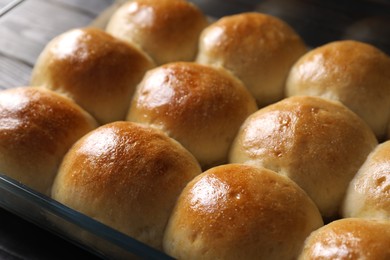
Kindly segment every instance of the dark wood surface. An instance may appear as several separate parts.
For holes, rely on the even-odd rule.
[[[309,45],[314,47],[330,41],[341,39],[353,39],[362,40],[373,44],[390,54],[390,0],[277,0],[194,0],[193,2],[201,8],[206,14],[215,17],[242,12],[255,10],[271,14],[280,17],[294,27],[303,37]],[[32,66],[47,42],[55,36],[71,28],[85,26],[89,24],[104,10],[116,0],[24,0],[21,4],[0,18],[0,89],[28,84]],[[4,6],[13,0],[0,0],[0,8]]]
[[[88,25],[104,10],[113,3],[113,0],[26,0],[0,18],[0,88],[8,88],[28,84],[32,67],[40,53],[48,41],[57,35],[69,29]],[[0,0],[0,7],[6,5],[11,0]]]
[[[390,0],[325,0],[241,0],[193,0],[206,14],[214,17],[254,10],[278,16],[287,22],[300,33],[309,46],[315,47],[328,42],[341,39],[353,39],[365,41],[373,44],[390,54]],[[71,28],[86,26],[92,23],[97,16],[113,4],[114,0],[23,0],[15,8],[0,17],[0,89],[28,85],[32,68],[39,54],[50,39]],[[92,255],[60,238],[29,223],[4,210],[0,209],[0,259],[67,259],[77,256],[83,259],[93,258]],[[0,0],[0,10],[5,7],[14,0]]]
[[[101,259],[89,252],[88,252],[56,235],[37,226],[1,208],[0,209],[0,259],[5,260],[15,260],[19,259],[40,260],[80,259],[87,260],[96,260]]]

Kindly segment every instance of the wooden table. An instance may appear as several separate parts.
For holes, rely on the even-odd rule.
[[[99,258],[93,254],[79,247],[48,231],[44,230],[37,226],[1,208],[0,209],[0,259],[5,260],[18,260],[25,259],[48,260],[57,259],[55,260],[68,259],[98,260]]]
[[[247,11],[256,10],[277,16],[288,22],[302,35],[309,45],[314,47],[327,42],[344,38],[351,38],[368,41],[375,44],[388,53],[390,53],[390,0],[356,0],[352,1],[340,0],[334,1],[304,0],[195,0],[193,2],[197,5],[207,14],[215,17]],[[38,56],[47,42],[55,36],[71,28],[85,26],[89,24],[104,10],[115,2],[115,0],[18,0],[22,3],[11,11],[0,17],[0,89],[28,84],[32,67]],[[0,0],[0,8],[13,1],[14,0]],[[356,33],[361,28],[361,33]]]
[[[113,0],[49,0],[25,0],[9,12],[0,17],[0,88],[9,88],[28,84],[31,72],[31,69],[39,54],[50,39],[63,32],[69,29],[88,25],[104,10],[114,2]],[[0,8],[11,2],[11,0],[0,0]]]

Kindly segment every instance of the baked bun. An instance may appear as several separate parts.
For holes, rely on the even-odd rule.
[[[72,144],[82,136],[93,129],[97,127],[97,122],[86,112],[72,101],[52,91],[42,88],[26,86],[27,87],[19,87],[0,91],[0,172],[26,185],[33,189],[49,196],[52,183],[54,178],[57,173],[58,167],[63,157]]]
[[[205,28],[200,37],[199,50],[196,61],[203,64],[208,64],[216,66],[221,66],[232,71],[237,77],[241,79],[256,99],[259,106],[260,107],[276,102],[284,97],[285,80],[290,69],[294,62],[307,51],[305,44],[299,35],[285,22],[273,16],[255,12],[248,12],[246,13],[236,14],[223,17]]]
[[[116,39],[102,30],[93,28],[81,28],[67,31],[51,40],[42,51],[33,69],[31,81],[31,85],[42,86],[66,95],[71,98],[97,119],[101,124],[124,119],[126,115],[131,98],[136,87],[146,71],[154,66],[152,60],[145,54],[136,48],[123,41]]]
[[[227,164],[218,166],[205,171],[190,182],[182,192],[171,216],[164,235],[164,251],[169,255],[177,259],[293,259],[297,257],[306,237],[313,231],[323,225],[322,219],[317,207],[303,190],[288,178],[266,169],[238,164]]]
[[[253,114],[244,122],[233,143],[230,153],[230,162],[251,164],[265,167],[287,176],[293,180],[304,189],[317,205],[325,218],[332,218],[337,217],[339,207],[349,183],[365,160],[367,156],[377,145],[377,141],[372,131],[362,119],[341,103],[318,97],[301,96],[287,98],[259,110]]]
[[[329,43],[312,50],[300,58],[294,65],[291,70],[286,83],[286,96],[301,95],[308,95],[319,96],[341,102],[365,120],[380,140],[385,137],[390,115],[390,58],[383,52],[372,45],[357,41],[347,40]]]
[[[137,45],[151,56],[158,65],[174,61],[190,61],[194,60],[198,47],[198,39],[201,32],[208,24],[207,18],[197,6],[190,2],[185,0],[134,0],[127,1],[113,13],[106,27],[106,31],[117,37]]]
[[[200,166],[194,157],[177,142],[158,130],[129,122],[119,121],[103,125],[87,134],[74,145],[65,156],[53,185],[52,198],[74,209],[130,236],[158,249],[161,249],[163,231],[175,202],[183,188],[192,178],[201,173]]]
[[[354,259],[377,260],[385,260],[390,259],[390,221],[379,221],[355,218],[344,218],[332,222],[322,227],[315,231],[306,239],[304,247],[298,259],[301,260],[326,259],[334,259],[345,260]]]
[[[227,162],[229,148],[241,124],[249,115],[257,110],[256,101],[241,82],[229,72],[221,68],[216,68],[191,62],[172,62],[148,71],[135,93],[128,113],[127,120],[146,124],[161,129],[173,138],[177,140],[193,154],[204,168]]]
[[[376,148],[368,157],[351,182],[347,191],[342,211],[342,217],[349,217],[376,218],[390,220],[390,141],[386,141],[386,142],[379,144]]]

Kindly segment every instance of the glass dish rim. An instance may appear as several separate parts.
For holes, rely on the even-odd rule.
[[[137,256],[149,259],[172,259],[168,255],[137,240],[97,221],[92,218],[70,208],[51,198],[33,190],[25,185],[0,172],[0,194],[6,193],[18,198],[21,198],[39,209],[56,216],[78,228],[81,231],[86,231],[109,243],[109,245],[114,245],[124,250]],[[71,238],[65,233],[59,234],[59,231],[52,228],[41,221],[32,214],[28,214],[24,209],[5,200],[0,200],[0,206],[5,209],[34,224],[59,236],[99,256],[104,257],[104,252],[103,255],[94,249]]]

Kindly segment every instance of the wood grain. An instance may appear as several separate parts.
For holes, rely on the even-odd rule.
[[[81,1],[77,0],[26,0],[11,11],[0,17],[0,88],[8,88],[23,85],[28,85],[32,67],[40,53],[48,42],[54,37],[70,29],[89,25],[96,17],[113,3],[113,0],[85,0]],[[11,1],[0,0],[0,8]]]
[[[304,39],[309,47],[315,47],[328,42],[341,39],[354,39],[371,43],[390,55],[390,29],[388,25],[390,21],[389,11],[390,7],[388,0],[357,0],[352,6],[345,1],[340,2],[309,0],[191,0],[206,14],[215,18],[230,14],[254,10],[274,15],[288,22]],[[113,11],[110,7],[128,0],[19,0],[24,1],[11,11],[0,17],[0,87],[5,88],[28,84],[32,67],[43,48],[52,38],[69,29],[89,25],[103,27],[108,15]],[[0,10],[9,3],[16,0],[0,0]],[[377,17],[382,18],[373,24],[371,20]],[[364,24],[366,18],[371,19]]]

